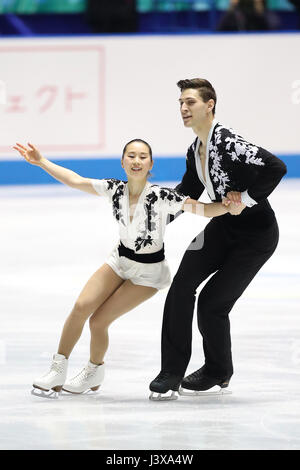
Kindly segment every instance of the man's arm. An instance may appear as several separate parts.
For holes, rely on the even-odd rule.
[[[263,148],[259,148],[258,152],[255,157],[260,158],[264,165],[259,168],[258,176],[257,177],[247,190],[248,196],[257,203],[265,199],[269,196],[279,183],[284,175],[287,173],[287,168],[284,162]],[[247,199],[247,195],[245,193],[245,203]]]
[[[191,153],[192,151],[190,147],[187,154],[186,163],[186,171],[183,177],[181,182],[177,185],[175,189],[179,192],[183,193],[185,195],[189,195],[193,199],[198,200],[204,190],[204,186],[199,179],[196,170],[192,167],[191,162],[191,157],[192,159]]]
[[[269,196],[279,183],[282,178],[287,171],[286,165],[279,158],[262,148],[248,142],[242,137],[231,132],[231,130],[225,130],[223,145],[228,158],[237,166],[237,173],[236,178],[247,181],[248,187],[241,193],[242,201],[246,206],[251,207],[256,204],[265,199]]]
[[[188,195],[193,199],[198,200],[204,190],[204,186],[199,179],[195,169],[194,170],[189,159],[193,157],[189,154],[192,152],[191,147],[188,150],[186,161],[186,171],[183,177],[181,182],[175,187],[176,191],[177,191],[187,196]],[[170,213],[167,218],[167,224],[173,221],[180,215],[184,212],[180,211],[174,215]]]

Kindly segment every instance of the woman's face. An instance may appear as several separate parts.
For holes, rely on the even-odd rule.
[[[148,172],[152,169],[153,165],[153,161],[151,160],[151,156],[149,151],[148,146],[141,142],[131,142],[127,147],[123,158],[121,164],[125,171],[128,178],[134,178],[134,180],[142,180],[147,178]]]

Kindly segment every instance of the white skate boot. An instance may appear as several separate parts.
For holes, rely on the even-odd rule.
[[[80,373],[71,379],[66,381],[63,387],[63,390],[74,394],[81,394],[85,392],[92,391],[97,391],[103,381],[104,377],[104,364],[98,365],[93,364],[89,361],[87,365],[83,369]]]
[[[32,394],[44,397],[51,398],[58,398],[57,393],[61,392],[61,391],[66,379],[67,371],[68,361],[64,355],[58,354],[54,354],[50,370],[48,373],[34,380],[33,385],[34,389],[32,390]],[[43,392],[49,392],[51,390],[50,395]],[[37,392],[36,389],[40,390],[42,392]]]

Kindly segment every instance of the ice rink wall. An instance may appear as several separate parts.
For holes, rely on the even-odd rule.
[[[125,178],[120,165],[120,157],[125,143],[134,138],[146,139],[152,146],[155,161],[153,181],[179,180],[184,173],[186,148],[195,139],[192,130],[183,128],[179,112],[177,80],[187,78],[200,77],[208,79],[217,90],[216,116],[219,122],[233,129],[250,141],[267,149],[284,160],[288,167],[287,177],[300,177],[300,33],[269,33],[265,34],[221,34],[97,36],[15,39],[1,39],[0,44],[0,185],[57,183],[48,174],[22,160],[12,148],[15,142],[34,142],[46,157],[87,177],[103,178],[108,177]]]

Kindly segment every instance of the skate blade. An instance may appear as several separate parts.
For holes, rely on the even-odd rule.
[[[178,398],[178,396],[175,391],[172,391],[171,395],[167,396],[161,396],[165,394],[163,394],[155,392],[151,392],[150,397],[149,395],[149,400],[154,401],[168,401],[177,400]],[[156,395],[153,395],[157,393],[157,397]]]
[[[185,389],[181,387],[180,387],[178,391],[179,395],[182,396],[192,397],[207,396],[220,396],[232,394],[232,391],[222,388],[216,389],[216,387],[212,387],[212,390],[202,391],[194,391]]]
[[[31,395],[32,395],[43,398],[52,399],[58,399],[61,392],[53,391],[55,390],[50,390],[48,391],[36,388],[33,388],[31,391]]]
[[[98,394],[100,386],[99,386],[89,389],[82,392],[78,392],[70,391],[64,388],[62,388],[62,391],[64,391],[68,393],[64,394],[65,396],[68,395],[72,394],[75,395],[94,395]]]

